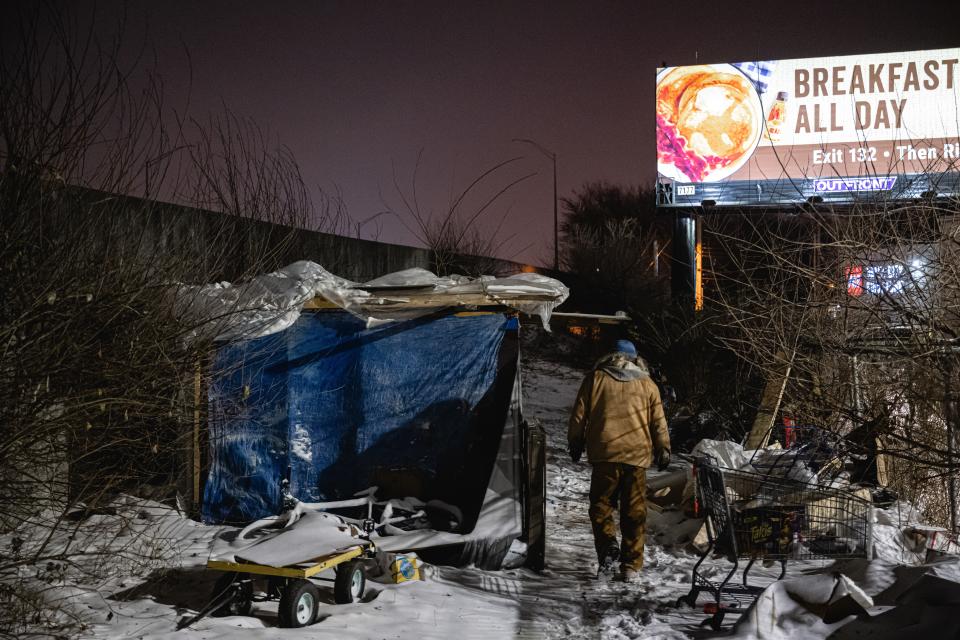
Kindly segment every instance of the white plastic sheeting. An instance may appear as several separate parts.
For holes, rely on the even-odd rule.
[[[829,636],[831,632],[849,622],[849,615],[863,612],[873,607],[873,600],[847,576],[840,574],[819,574],[777,581],[766,588],[735,625],[733,631],[735,637],[745,640],[792,640],[796,638],[820,638]]]
[[[355,288],[355,283],[331,274],[318,264],[307,261],[298,261],[278,271],[258,276],[243,285],[224,282],[196,286],[181,285],[175,293],[175,311],[180,318],[196,324],[195,335],[213,335],[217,340],[247,339],[265,336],[284,330],[295,323],[305,303],[319,295],[346,309],[356,308],[370,294]]]
[[[915,506],[903,501],[899,501],[884,509],[876,509],[873,529],[875,557],[884,561],[904,565],[921,565],[927,560],[927,538],[925,534],[930,528],[922,523],[922,519]]]
[[[714,459],[721,468],[745,471],[780,477],[784,477],[801,482],[813,483],[817,481],[817,477],[797,455],[794,451],[782,449],[779,445],[771,446],[764,449],[754,450],[745,449],[739,444],[734,442],[709,440],[705,439],[699,442],[694,448],[692,453],[695,457],[708,455]]]
[[[329,507],[323,503],[298,503],[296,508],[281,515],[261,519],[249,525],[231,540],[217,540],[211,549],[210,560],[250,561],[271,566],[286,566],[300,563],[354,546],[366,544],[357,527],[332,514],[316,510]],[[408,508],[425,504],[414,498],[390,501],[379,521],[381,533],[373,533],[370,537],[382,551],[400,551],[480,541],[520,535],[520,505],[516,500],[496,494],[493,490],[488,489],[476,526],[467,534],[438,531],[427,527],[404,530],[390,524],[393,502]],[[329,503],[330,507],[343,507],[351,500]],[[450,505],[451,516],[458,510]],[[362,499],[357,499],[357,504],[366,502]],[[422,511],[414,516],[423,516]],[[396,520],[406,520],[398,516]]]
[[[923,566],[909,567],[882,561],[850,560],[824,568],[821,573],[772,583],[735,626],[732,636],[741,640],[787,640],[802,639],[859,640],[942,639],[960,637],[960,618],[956,614],[960,599],[960,562],[954,555]]]
[[[736,470],[749,470],[751,457],[754,452],[746,450],[738,443],[730,441],[723,441],[703,439],[694,448],[691,455],[695,457],[708,456],[712,457],[720,468]]]
[[[175,310],[179,318],[197,325],[192,335],[211,335],[219,340],[248,339],[270,335],[290,327],[297,319],[306,303],[316,297],[321,297],[342,308],[363,317],[372,324],[392,320],[397,310],[395,303],[390,309],[378,308],[396,302],[389,299],[415,288],[418,294],[430,294],[432,307],[459,306],[461,297],[482,295],[491,304],[500,304],[523,312],[540,316],[546,329],[551,312],[566,299],[569,293],[567,287],[557,280],[535,273],[521,273],[503,278],[484,276],[474,279],[456,275],[441,278],[425,269],[413,268],[388,274],[364,283],[356,283],[332,274],[318,264],[308,261],[298,261],[280,270],[256,277],[242,285],[223,282],[197,286],[180,285],[175,292]]]
[[[345,523],[339,518],[331,514],[304,510],[288,527],[278,518],[269,523],[261,521],[241,531],[234,540],[214,546],[211,551],[211,559],[230,561],[247,561],[270,566],[281,567],[300,563],[365,543],[360,537],[357,528]],[[270,524],[281,526],[280,532],[261,525]]]

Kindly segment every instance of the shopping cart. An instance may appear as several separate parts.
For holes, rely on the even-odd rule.
[[[868,494],[753,472],[720,468],[711,457],[702,457],[695,461],[694,470],[697,486],[696,497],[698,510],[704,518],[709,543],[693,568],[691,591],[676,602],[678,607],[686,604],[694,608],[701,592],[709,592],[712,601],[705,604],[704,613],[713,614],[702,623],[719,631],[726,613],[743,613],[765,588],[749,582],[749,573],[757,559],[780,561],[780,580],[786,575],[787,560],[834,559],[872,557],[872,506]],[[734,565],[720,582],[714,582],[701,571],[702,563],[715,552],[725,555]],[[739,559],[750,559],[744,569],[741,583],[731,582],[739,569]]]

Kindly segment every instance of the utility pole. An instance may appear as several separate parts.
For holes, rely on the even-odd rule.
[[[956,453],[956,429],[960,413],[958,413],[957,400],[953,386],[954,378],[954,355],[948,348],[943,357],[944,412],[947,434],[947,465],[953,465]],[[958,513],[956,472],[951,468],[947,476],[948,501],[950,513],[950,523],[951,529],[955,534],[958,524]]]
[[[515,138],[511,141],[521,143],[530,144],[552,161],[553,165],[553,207],[554,229],[554,258],[553,267],[555,271],[559,271],[559,237],[558,214],[558,193],[557,170],[557,157],[555,153],[547,149],[535,141],[530,139],[521,139]]]

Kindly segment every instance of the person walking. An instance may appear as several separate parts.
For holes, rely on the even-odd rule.
[[[635,581],[642,566],[646,524],[646,469],[656,463],[660,470],[665,470],[670,460],[670,440],[660,394],[632,342],[620,339],[616,344],[616,351],[601,358],[581,383],[569,422],[568,443],[572,460],[578,463],[585,449],[592,468],[589,511],[599,565],[598,575],[610,573],[619,560],[622,580]],[[618,545],[614,514],[618,508],[620,512],[620,530],[623,543]]]

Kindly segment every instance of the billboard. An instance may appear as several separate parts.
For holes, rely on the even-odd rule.
[[[960,195],[960,48],[925,51],[660,68],[657,72],[656,101],[658,171],[662,203],[695,206],[709,200],[719,205],[761,205],[799,203],[813,199],[841,203],[872,198],[914,198],[929,194]]]

